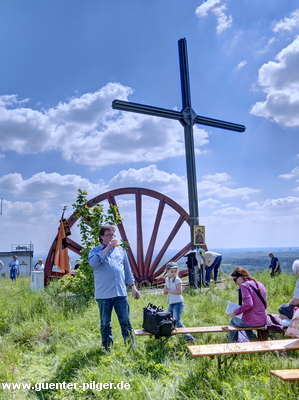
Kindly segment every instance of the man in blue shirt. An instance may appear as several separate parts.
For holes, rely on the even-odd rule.
[[[280,264],[278,259],[273,253],[269,253],[269,256],[271,260],[270,263],[269,269],[271,269],[271,271],[270,276],[272,277],[276,275],[276,274],[280,274]]]
[[[10,268],[10,277],[12,281],[15,281],[17,276],[19,272],[19,262],[16,255],[14,255],[12,260],[8,263],[8,265]]]
[[[115,237],[115,226],[106,225],[100,229],[99,236],[101,244],[95,247],[90,251],[88,261],[92,268],[94,273],[95,298],[98,302],[100,313],[100,325],[103,347],[108,351],[113,343],[113,339],[111,323],[111,315],[114,308],[118,318],[125,343],[133,341],[132,328],[129,315],[129,308],[126,285],[131,286],[134,298],[139,298],[140,294],[135,285],[134,279],[126,252],[118,243]]]

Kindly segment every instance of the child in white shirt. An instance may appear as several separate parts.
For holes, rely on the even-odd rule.
[[[167,272],[167,276],[165,280],[164,294],[168,294],[168,302],[169,306],[168,311],[172,313],[176,321],[176,326],[183,328],[185,327],[181,320],[182,311],[183,313],[184,303],[182,293],[182,281],[178,276],[179,266],[174,262],[169,262],[166,267]],[[183,336],[185,340],[192,344],[195,343],[195,338],[190,334],[184,334]]]

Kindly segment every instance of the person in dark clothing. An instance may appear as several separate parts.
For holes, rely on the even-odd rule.
[[[269,253],[269,256],[271,260],[270,262],[269,269],[271,269],[270,276],[273,277],[276,275],[280,274],[281,270],[280,268],[280,264],[278,259],[273,253]]]

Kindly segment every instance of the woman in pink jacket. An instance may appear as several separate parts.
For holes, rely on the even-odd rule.
[[[239,327],[252,328],[260,327],[265,325],[267,316],[266,312],[267,304],[267,293],[264,285],[253,278],[245,268],[238,267],[232,272],[231,276],[234,281],[239,287],[239,307],[229,314],[227,316],[231,318],[230,325]],[[228,338],[229,342],[237,342],[238,332],[230,332]],[[258,339],[252,330],[246,330],[246,335],[250,341]],[[241,319],[236,316],[241,314],[243,314]]]

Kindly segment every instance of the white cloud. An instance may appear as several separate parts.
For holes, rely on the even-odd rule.
[[[243,68],[247,65],[247,61],[244,60],[239,63],[238,64],[235,69],[235,71],[237,71]]]
[[[200,201],[199,202],[199,209],[209,209],[218,208],[223,205],[222,204],[220,200],[217,200],[212,198],[208,198],[208,199]]]
[[[226,173],[217,173],[209,175],[204,175],[203,178],[204,181],[210,181],[220,183],[224,183],[229,184],[233,183],[230,175]]]
[[[142,187],[160,192],[174,199],[183,206],[186,206],[187,202],[187,182],[185,177],[181,177],[173,173],[168,173],[157,168],[156,165],[150,165],[146,167],[138,169],[131,168],[127,170],[120,171],[109,183],[110,188],[129,187]]]
[[[217,27],[216,29],[218,34],[222,33],[225,30],[231,27],[232,25],[232,17],[231,15],[227,15],[227,5],[225,4],[220,5],[221,1],[222,0],[207,0],[197,7],[195,13],[198,18],[206,17],[209,13],[213,13],[216,17],[217,21]]]
[[[298,28],[299,24],[299,8],[292,13],[291,12],[290,16],[283,19],[277,22],[274,22],[273,27],[273,31],[276,32],[285,30],[286,31],[290,31],[296,28]]]
[[[0,107],[8,107],[12,106],[21,105],[26,103],[30,100],[28,99],[19,100],[17,95],[15,94],[13,95],[0,95]]]
[[[34,202],[26,201],[9,201],[4,199],[2,207],[1,224],[2,237],[1,238],[2,247],[9,249],[11,244],[26,244],[33,243],[34,247],[34,254],[48,251],[53,240],[57,232],[60,216],[62,211],[62,207],[59,208],[59,215],[51,210],[49,200],[42,200]]]
[[[280,174],[279,177],[283,179],[291,179],[299,175],[299,168],[297,167],[295,167],[290,173],[284,174]]]
[[[10,201],[3,199],[3,214],[2,216],[4,220],[9,220],[9,219],[17,221],[17,225],[21,222],[27,221],[30,219],[31,223],[37,222],[42,215],[49,212],[49,205],[48,201],[44,200],[39,201],[35,202],[17,201],[13,202],[14,201]]]
[[[260,50],[259,49],[258,53],[264,53],[268,52],[271,49],[272,45],[278,40],[275,38],[270,38],[267,42],[265,46]]]
[[[126,100],[132,92],[130,88],[114,83],[110,83],[95,93],[87,93],[79,97],[71,99],[48,110],[39,111],[28,108],[8,108],[8,104],[13,106],[17,101],[16,96],[3,96],[0,100],[0,132],[1,136],[0,149],[5,150],[12,150],[18,153],[35,153],[50,150],[61,152],[64,158],[94,168],[112,164],[122,164],[136,162],[153,162],[185,154],[184,136],[181,125],[176,121],[130,113],[121,113],[111,108],[112,100],[116,98]],[[208,143],[208,132],[195,126],[194,132],[195,154],[201,154],[201,148]]]
[[[228,207],[220,210],[214,211],[212,215],[214,216],[221,215],[229,215],[227,216],[236,215],[245,215],[246,213],[245,211],[237,207]]]
[[[263,65],[259,70],[258,81],[260,86],[266,94],[266,100],[258,102],[251,108],[251,114],[264,117],[289,127],[299,126],[299,116],[298,112],[299,106],[299,71],[298,67],[299,63],[299,35],[293,41],[276,56],[276,61],[271,61]]]
[[[88,136],[77,138],[68,146],[69,153],[66,158],[72,157],[72,159],[78,163],[87,165],[91,164],[96,167],[117,163],[122,164],[136,162],[140,161],[145,162],[154,162],[172,157],[184,155],[185,153],[184,137],[181,125],[176,121],[169,120],[136,114],[130,113],[126,113],[113,121],[109,121],[108,125],[100,131],[95,131]],[[201,146],[207,143],[208,133],[195,127],[195,145]],[[195,150],[196,154],[201,153],[197,146]]]
[[[76,200],[78,187],[88,191],[88,198],[92,198],[100,193],[107,191],[107,186],[101,181],[97,184],[91,183],[89,180],[76,175],[61,175],[57,173],[50,173],[40,172],[26,179],[20,174],[14,173],[2,176],[0,179],[0,192],[3,198],[3,209],[1,219],[1,231],[5,233],[5,238],[2,236],[2,243],[7,240],[12,240],[16,243],[26,243],[33,242],[37,251],[44,251],[48,250],[56,234],[63,207],[67,205],[66,217],[70,216],[74,211],[72,205]],[[75,236],[71,237],[75,241],[77,228],[73,228]]]
[[[279,210],[283,212],[286,216],[289,212],[292,216],[295,212],[297,215],[299,208],[299,197],[291,196],[284,198],[268,199],[263,202],[259,203],[258,202],[248,203],[247,207],[252,209],[264,211],[275,211]]]
[[[0,177],[0,191],[9,194],[15,198],[30,199],[37,199],[35,198],[66,202],[72,202],[76,197],[78,188],[81,188],[85,190],[91,195],[96,195],[100,192],[106,190],[107,186],[101,181],[97,184],[92,184],[89,180],[76,175],[62,175],[58,173],[52,173],[48,174],[44,172],[40,172],[25,180],[20,173],[13,173]]]
[[[198,184],[200,196],[216,196],[219,198],[229,198],[238,197],[244,200],[248,199],[250,195],[254,194],[259,192],[259,190],[246,187],[236,188],[227,187],[234,185],[230,175],[226,173],[217,173],[213,175],[208,175],[204,176],[202,181]]]

